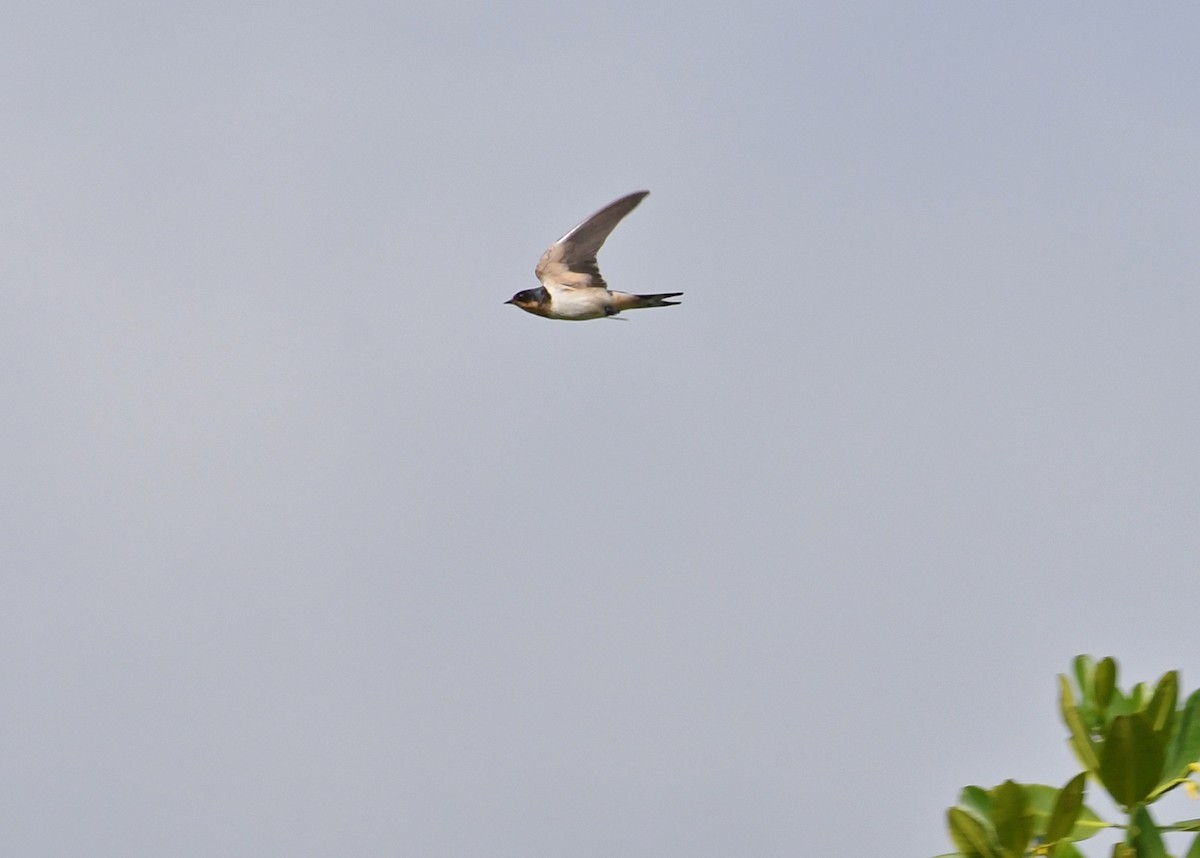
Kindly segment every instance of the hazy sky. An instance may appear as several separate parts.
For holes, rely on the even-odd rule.
[[[1014,778],[1063,784],[1076,770],[1056,715],[1054,678],[1077,652],[1117,655],[1129,680],[1182,668],[1186,689],[1199,686],[1200,524],[1200,9],[1195,4],[977,3],[69,3],[10,3],[1,20],[0,392],[5,402],[0,533],[0,853],[12,856],[672,856],[929,855],[949,850],[943,814],[962,785]],[[505,306],[551,241],[606,202],[643,187],[653,193],[613,234],[600,259],[612,287],[635,292],[685,291],[683,306],[587,323],[547,322]]]

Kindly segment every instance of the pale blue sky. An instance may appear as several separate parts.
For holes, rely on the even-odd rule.
[[[1118,655],[1131,679],[1181,667],[1188,689],[1200,684],[1195,632],[1200,592],[1200,157],[1198,10],[1193,4],[834,4],[68,3],[39,1],[7,9],[1,30],[0,378],[4,483],[0,521],[0,853],[17,856],[664,856],[929,855],[948,850],[943,815],[961,785],[1014,778],[1063,783],[1075,770],[1056,718],[1054,677],[1078,651]],[[614,289],[686,292],[682,307],[629,314],[627,322],[553,323],[504,307],[550,242],[601,205],[639,187],[653,192],[610,238],[600,263]]]

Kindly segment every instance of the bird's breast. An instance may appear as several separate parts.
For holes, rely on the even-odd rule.
[[[589,288],[571,289],[553,288],[549,289],[551,297],[551,315],[556,318],[572,320],[585,320],[605,317],[613,313],[611,294],[604,288]]]

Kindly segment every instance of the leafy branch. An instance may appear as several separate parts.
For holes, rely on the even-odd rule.
[[[1084,858],[1076,844],[1106,829],[1123,829],[1126,837],[1114,847],[1113,858],[1169,858],[1162,840],[1162,832],[1198,832],[1184,858],[1200,858],[1200,818],[1161,825],[1153,819],[1148,806],[1182,785],[1193,798],[1200,796],[1194,777],[1200,773],[1200,690],[1193,692],[1179,708],[1179,677],[1176,671],[1167,672],[1151,690],[1144,681],[1126,692],[1117,686],[1118,665],[1111,657],[1097,661],[1083,654],[1073,661],[1074,687],[1067,675],[1059,675],[1060,711],[1069,732],[1068,743],[1084,769],[1061,788],[1038,784],[1023,784],[1008,780],[989,791],[977,786],[965,787],[947,817],[950,837],[958,851],[938,858],[1022,858],[1039,855],[1048,858]],[[1127,823],[1103,820],[1084,803],[1089,781],[1100,785],[1127,814]]]

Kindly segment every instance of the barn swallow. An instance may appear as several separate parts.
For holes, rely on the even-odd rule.
[[[638,191],[616,200],[573,228],[547,249],[534,270],[542,285],[538,288],[520,291],[506,302],[530,313],[551,319],[584,320],[612,317],[625,310],[676,305],[680,302],[665,300],[684,293],[633,294],[609,290],[598,268],[597,254],[607,238],[621,220],[633,210],[650,192]]]

